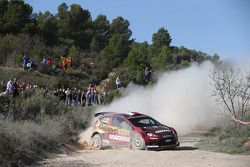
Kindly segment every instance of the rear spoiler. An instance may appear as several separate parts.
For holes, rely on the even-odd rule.
[[[102,115],[113,113],[115,112],[97,112],[99,113],[95,113],[94,116],[95,117]]]

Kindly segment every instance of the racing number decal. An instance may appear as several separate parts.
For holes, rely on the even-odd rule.
[[[109,125],[103,124],[101,124],[97,127],[100,129],[108,131],[112,131],[117,130],[117,128]]]
[[[125,142],[130,142],[130,137],[117,135],[111,134],[109,134],[109,139],[112,140],[120,141]]]

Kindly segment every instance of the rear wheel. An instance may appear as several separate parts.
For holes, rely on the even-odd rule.
[[[136,133],[132,139],[131,144],[132,149],[139,150],[143,150],[147,147],[145,147],[145,142],[143,138],[142,139],[141,135],[137,134]]]
[[[96,134],[92,137],[91,142],[91,146],[95,149],[102,149],[102,140],[100,135],[98,134]]]

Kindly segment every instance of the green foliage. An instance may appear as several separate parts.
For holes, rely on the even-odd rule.
[[[37,69],[37,71],[38,71],[43,74],[46,74],[51,75],[52,73],[52,67],[49,65],[44,64],[40,64]]]
[[[114,19],[113,20],[110,26],[110,32],[112,35],[116,34],[120,34],[124,35],[125,40],[129,40],[130,36],[131,38],[132,32],[129,28],[129,24],[130,25],[128,20],[125,20],[125,19],[121,17],[118,17]]]
[[[109,95],[105,100],[105,104],[109,104],[110,103],[115,99],[121,96],[121,94],[119,90],[117,89],[113,89],[109,91]]]
[[[110,78],[109,84],[112,89],[115,89],[116,87],[115,81],[117,76],[119,75],[120,76],[121,84],[122,87],[126,87],[130,82],[133,82],[137,84],[142,84],[144,83],[143,76],[143,70],[141,69],[134,69],[127,67],[123,67],[125,68],[121,68],[118,72],[117,70],[117,75]]]
[[[157,69],[166,69],[166,67],[172,64],[173,64],[173,56],[172,52],[170,48],[166,46],[164,46],[161,48],[161,52],[159,54],[152,58],[152,66]]]
[[[13,105],[11,105],[9,110],[11,114],[13,114],[14,119],[28,120],[32,120],[36,121],[35,119],[39,117],[37,116],[47,115],[51,116],[56,115],[61,115],[66,112],[66,109],[64,104],[58,101],[58,98],[52,95],[45,95],[41,92],[39,93],[40,92],[32,94],[31,94],[25,98],[20,98],[14,99]],[[20,96],[24,96],[26,95],[22,95]]]
[[[93,113],[93,108],[82,108],[80,107],[68,108],[63,104],[55,97],[49,96],[44,96],[38,93],[31,93],[15,99],[16,100],[11,99],[7,96],[1,96],[0,102],[2,106],[3,102],[7,107],[11,109],[12,112],[3,114],[9,118],[7,119],[0,119],[0,126],[1,130],[0,135],[0,166],[27,166],[38,160],[45,158],[47,158],[48,152],[60,152],[59,148],[62,148],[63,144],[71,144],[76,142],[79,131],[86,128],[90,123]],[[1,112],[5,111],[1,106],[0,111]],[[19,105],[23,106],[21,109]]]
[[[155,54],[158,54],[163,46],[165,46],[169,47],[172,40],[170,35],[168,31],[168,30],[163,27],[161,27],[157,32],[153,34],[152,39],[153,45],[152,43],[153,49],[153,51],[157,53]]]
[[[149,63],[148,56],[148,46],[147,42],[143,42],[145,43],[133,43],[133,44],[127,58],[124,61],[124,66],[134,70],[142,70],[144,68],[145,64],[147,64]]]
[[[68,6],[64,3],[58,7],[58,12],[57,16],[58,20],[58,27],[59,39],[61,43],[67,45],[71,46],[74,45],[83,49],[89,49],[90,41],[91,43],[92,33],[91,29],[92,23],[92,22],[90,14],[88,10],[84,10],[80,5],[74,4],[70,6],[70,10],[68,10]]]
[[[98,58],[106,67],[106,68],[110,70],[115,67],[119,66],[128,55],[129,50],[130,50],[129,46],[130,46],[132,41],[130,40],[129,40],[132,34],[131,30],[129,28],[129,22],[121,17],[117,17],[117,18],[113,20],[110,26],[110,38],[109,38],[107,46],[102,50]]]
[[[96,19],[94,20],[93,25],[94,32],[94,36],[90,45],[92,51],[99,52],[106,46],[108,41],[110,28],[110,24],[105,15],[98,15]]]
[[[235,124],[230,124],[220,128],[218,128],[214,129],[204,137],[202,141],[199,145],[199,147],[200,147],[207,150],[222,152],[231,153],[245,153],[250,154],[250,149],[243,146],[244,142],[248,141],[249,140],[250,132],[250,127],[248,126],[239,125],[235,126]]]
[[[22,62],[23,54],[25,52],[35,60],[36,68],[41,74],[36,73],[36,82],[42,86],[46,86],[53,87],[58,86],[67,87],[70,85],[74,87],[88,82],[97,83],[106,78],[111,71],[115,68],[120,68],[125,79],[124,86],[130,81],[140,84],[144,83],[142,73],[144,69],[148,65],[157,70],[174,70],[187,67],[193,62],[200,62],[207,60],[218,61],[218,55],[210,56],[204,53],[182,47],[178,48],[170,45],[172,39],[167,29],[163,27],[158,29],[158,31],[152,35],[152,44],[135,42],[131,38],[132,32],[129,28],[129,21],[121,17],[114,18],[111,24],[105,15],[99,15],[93,21],[89,11],[76,4],[68,6],[65,2],[58,6],[58,11],[54,15],[47,11],[43,13],[36,14],[32,14],[32,8],[22,0],[18,1],[10,1],[4,0],[0,2],[0,23],[4,25],[0,27],[0,66],[20,67]],[[58,68],[52,72],[52,67],[40,65],[42,56],[52,57],[54,65],[60,65],[61,56],[69,56],[73,58],[71,65],[66,73]],[[45,83],[37,75],[49,78],[52,76],[59,77],[57,81],[52,80],[51,84]],[[23,77],[24,73],[19,73],[18,76]]]
[[[170,46],[170,44],[172,40],[170,34],[169,35],[168,30],[163,27],[162,27],[156,32],[158,33],[154,33],[152,37],[153,45],[157,47],[168,46]]]
[[[9,104],[11,103],[12,97],[8,96],[0,96],[0,113],[6,113],[4,114],[8,115],[9,109]]]
[[[58,40],[58,27],[56,17],[51,14],[51,13],[47,11],[47,12],[43,13],[45,14],[39,13],[39,15],[37,17],[37,26],[40,37],[45,41],[46,45],[51,46],[57,44]]]
[[[17,38],[16,37],[12,35],[7,35],[9,36],[5,36],[5,37],[0,39],[0,64],[10,64],[6,62],[8,62],[8,60],[13,62],[12,66],[14,65],[15,67],[15,59],[19,60],[20,58],[15,55],[14,54],[16,49],[20,47],[18,47],[16,48],[17,43],[16,42],[14,46],[13,43],[14,40],[15,42]]]
[[[31,36],[24,34],[20,34],[15,36],[13,35],[7,35],[3,37],[0,37],[0,64],[2,65],[17,66],[17,67],[21,66],[23,55],[24,52],[28,53],[29,57],[29,58],[33,58],[36,64],[39,63],[40,59],[40,55],[39,55],[46,47],[42,41],[36,36],[31,37]]]
[[[183,68],[188,66],[193,62],[200,63],[205,60],[219,61],[218,55],[210,56],[204,53],[182,47],[178,47],[170,46],[172,40],[167,28],[160,28],[152,37],[152,44],[135,42],[131,38],[132,32],[129,28],[129,21],[121,17],[117,17],[110,22],[105,15],[100,15],[93,21],[90,12],[79,5],[73,3],[69,8],[65,2],[58,6],[58,11],[54,15],[47,11],[43,13],[35,14],[32,13],[32,7],[23,0],[0,0],[0,66],[8,66],[13,68],[4,68],[0,67],[1,81],[7,82],[10,78],[17,77],[19,83],[28,81],[41,87],[56,88],[75,88],[85,89],[89,83],[99,84],[103,80],[107,78],[110,72],[116,71],[114,76],[109,79],[109,95],[105,102],[108,103],[121,95],[119,89],[115,89],[115,79],[118,74],[120,77],[122,86],[127,86],[131,81],[137,84],[144,84],[143,71],[147,64],[157,70],[169,70]],[[77,139],[77,133],[81,130],[87,127],[91,119],[93,108],[67,107],[56,97],[37,92],[23,93],[17,98],[12,98],[8,96],[0,96],[0,112],[4,114],[8,119],[0,121],[0,166],[22,166],[29,165],[33,162],[41,158],[46,158],[46,151],[57,151],[56,148],[60,147],[65,143],[74,143]],[[44,65],[40,64],[42,56],[51,57],[54,65],[60,65],[61,56],[71,56],[73,61],[66,72],[59,68],[55,71],[52,71],[52,66]],[[12,67],[20,67],[25,51],[29,57],[34,59],[37,68],[29,71],[24,71],[19,68]],[[222,136],[217,140],[228,142],[234,142],[228,135],[228,141],[226,137]]]
[[[189,62],[186,60],[183,61],[182,60],[179,66],[181,67],[179,68],[185,68],[189,66]]]
[[[3,35],[10,33],[16,34],[19,33],[23,32],[23,30],[26,24],[32,23],[33,20],[31,18],[32,11],[32,7],[28,4],[23,1],[13,0],[9,1],[5,0],[1,0],[0,3],[0,34]]]
[[[100,54],[99,59],[100,60],[101,60],[103,64],[105,64],[107,68],[111,70],[114,67],[116,67],[122,63],[122,62],[126,57],[128,53],[129,49],[128,41],[125,39],[124,35],[120,34],[114,34],[116,35],[112,35],[112,36],[109,40],[109,41],[108,45],[104,48]]]

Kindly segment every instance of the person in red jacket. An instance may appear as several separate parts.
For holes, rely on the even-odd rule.
[[[52,65],[52,60],[49,56],[46,61],[47,66],[48,65]]]

